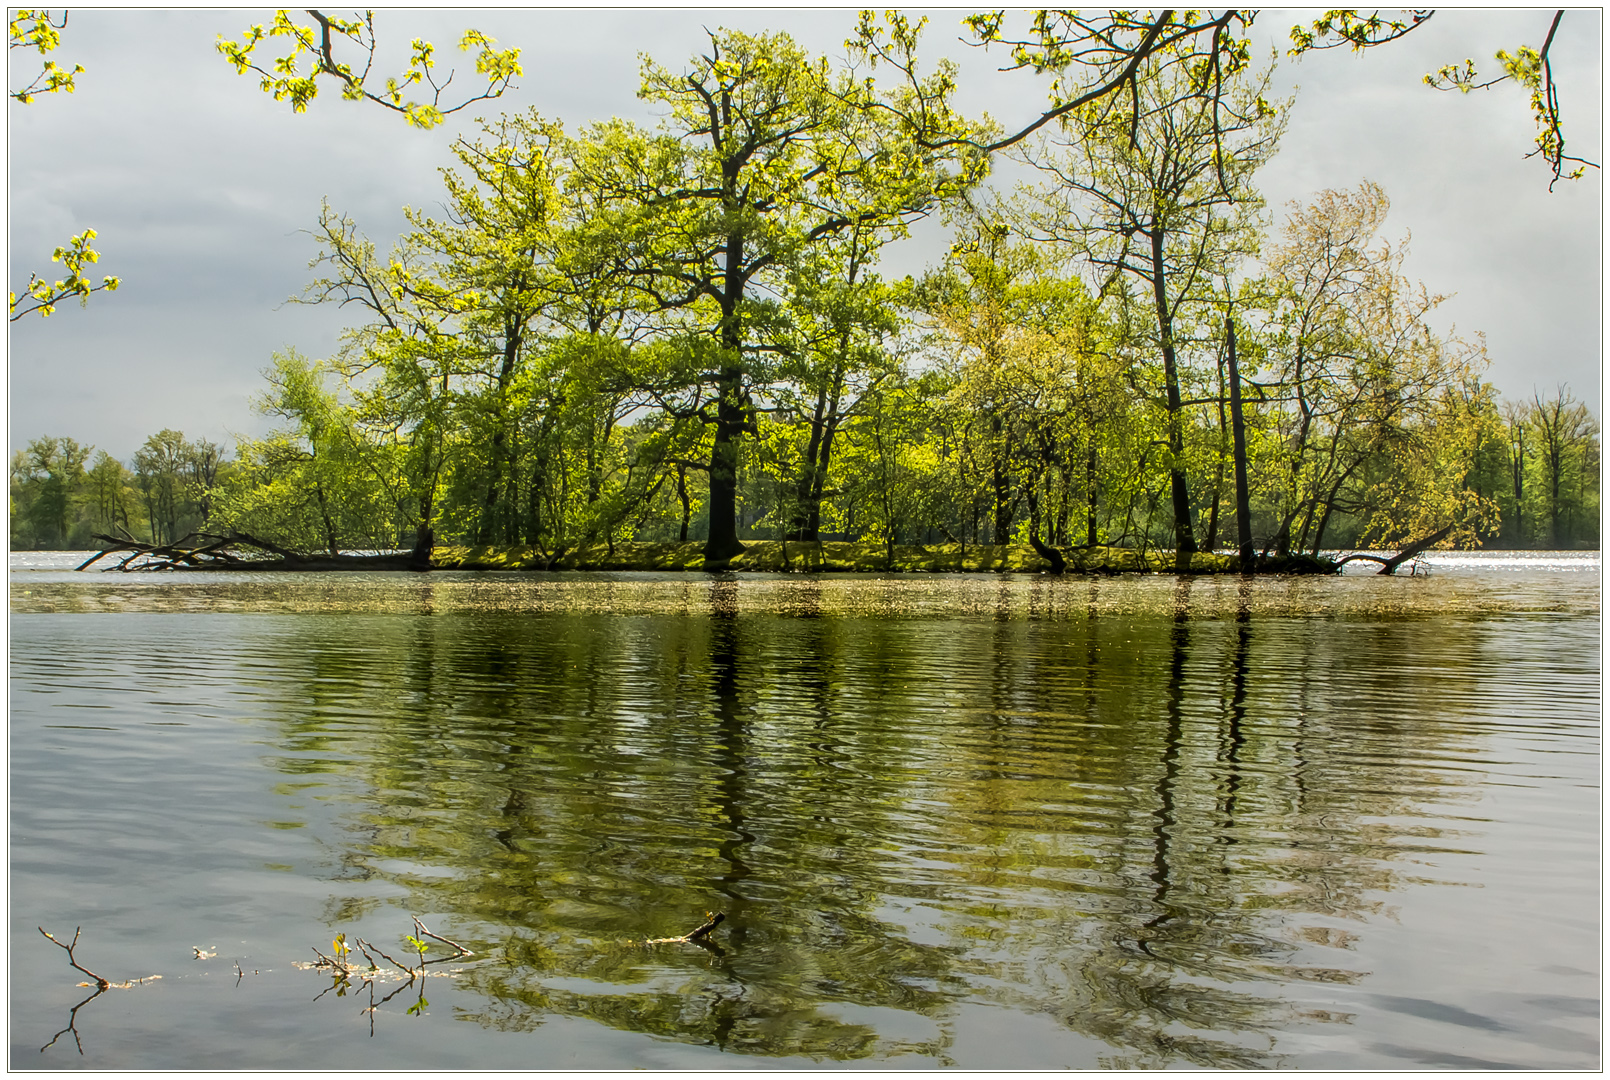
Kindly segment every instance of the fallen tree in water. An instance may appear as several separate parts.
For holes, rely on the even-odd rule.
[[[1393,556],[1388,557],[1369,553],[1356,553],[1345,556],[1336,562],[1338,568],[1352,561],[1373,561],[1382,565],[1379,575],[1392,575],[1399,566],[1419,555],[1449,535],[1456,526],[1451,524],[1438,531],[1409,545]]]
[[[883,543],[749,541],[740,555],[713,564],[705,559],[702,542],[666,543],[621,542],[551,551],[527,546],[438,546],[422,560],[418,551],[372,555],[314,554],[294,551],[246,534],[192,534],[171,544],[153,545],[122,537],[93,534],[106,547],[78,566],[81,571],[107,558],[105,569],[132,572],[181,570],[272,571],[425,571],[433,569],[524,571],[631,571],[928,573],[1175,574],[1336,574],[1349,562],[1363,559],[1381,563],[1386,575],[1449,535],[1444,529],[1391,556],[1357,553],[1335,560],[1308,554],[1255,557],[1250,571],[1244,571],[1238,555],[1198,551],[1185,566],[1167,549],[1139,550],[1098,545],[1057,548],[1032,538],[1029,545],[887,545]]]
[[[423,564],[411,553],[364,555],[299,553],[243,533],[224,535],[193,533],[171,544],[148,544],[128,538],[96,533],[91,538],[108,546],[75,568],[83,571],[106,556],[124,555],[118,563],[102,569],[129,572],[143,572],[173,570],[290,571],[361,570],[430,570],[428,554]]]

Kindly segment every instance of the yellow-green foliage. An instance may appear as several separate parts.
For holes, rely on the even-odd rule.
[[[1044,573],[1051,565],[1026,545],[894,545],[892,565],[886,547],[882,543],[749,541],[744,551],[725,565],[726,570],[758,572],[833,572]],[[702,542],[681,543],[616,543],[612,552],[602,544],[564,553],[551,568],[561,570],[626,571],[706,571]],[[485,546],[438,547],[433,562],[437,569],[548,570],[550,556],[533,547]],[[1067,572],[1115,572],[1176,573],[1173,553],[1102,547],[1066,554]],[[1227,573],[1238,569],[1235,556],[1199,552],[1191,557],[1191,573]]]

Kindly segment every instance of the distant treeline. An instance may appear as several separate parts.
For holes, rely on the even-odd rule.
[[[197,530],[255,530],[312,550],[407,549],[416,539],[406,515],[387,515],[377,499],[368,518],[343,505],[328,526],[317,496],[299,505],[262,497],[263,450],[277,441],[246,443],[236,460],[224,461],[217,445],[167,429],[149,438],[128,464],[66,437],[33,439],[11,462],[11,550],[92,548],[91,534],[125,532],[139,541],[165,543]],[[1565,387],[1553,395],[1520,402],[1500,400],[1489,410],[1468,478],[1473,490],[1497,504],[1498,514],[1479,542],[1484,548],[1568,548],[1599,543],[1599,425]],[[968,462],[931,461],[926,471],[909,445],[896,454],[876,426],[890,419],[880,416],[847,425],[839,470],[833,474],[821,539],[865,540],[889,537],[884,498],[920,509],[891,531],[895,543],[995,542],[994,489]],[[616,540],[704,540],[706,497],[698,470],[676,473],[638,508],[637,519],[615,533]],[[740,506],[743,539],[776,539],[788,529],[786,492],[758,453],[743,471]],[[1097,507],[1097,541],[1137,546],[1169,547],[1169,520],[1155,493],[1134,506]],[[1053,539],[1062,544],[1085,542],[1077,529],[1088,525],[1078,491],[1057,493],[1053,485],[1039,497]],[[1252,507],[1258,546],[1271,548],[1284,518],[1276,502],[1263,496]],[[1363,527],[1357,514],[1343,512],[1320,539],[1329,548],[1357,547]],[[1005,540],[1022,541],[1032,519],[1024,497],[1003,518]],[[1235,530],[1232,512],[1221,510],[1217,537],[1202,536],[1205,546],[1232,547]],[[444,508],[444,517],[473,520],[475,506],[455,499]],[[475,543],[473,528],[445,531],[445,543]],[[950,519],[931,514],[935,495],[949,493]],[[904,486],[904,491],[885,488],[885,465]],[[603,471],[618,484],[617,466]]]

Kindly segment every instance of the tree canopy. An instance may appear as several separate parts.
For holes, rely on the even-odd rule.
[[[1378,185],[1318,193],[1272,230],[1255,178],[1277,151],[1286,112],[1244,38],[1251,14],[1038,12],[1018,38],[999,12],[966,20],[980,47],[1009,48],[1013,66],[1052,74],[1047,110],[1015,133],[958,111],[953,66],[920,64],[921,22],[862,14],[841,61],[811,54],[786,35],[708,30],[706,46],[678,66],[643,57],[639,93],[661,116],[653,127],[616,119],[571,130],[533,110],[491,118],[451,144],[456,161],[388,252],[339,209],[325,205],[316,224],[315,276],[300,302],[339,304],[357,315],[333,356],[276,355],[257,407],[280,426],[238,446],[234,462],[169,430],[152,437],[124,479],[69,440],[42,440],[13,463],[14,516],[34,543],[67,542],[75,498],[87,517],[169,542],[196,521],[313,551],[407,548],[423,563],[439,543],[530,546],[552,560],[582,545],[701,540],[707,565],[722,565],[754,538],[808,543],[845,538],[907,544],[1162,547],[1186,556],[1245,530],[1273,558],[1338,546],[1523,542],[1587,536],[1597,431],[1567,391],[1506,405],[1482,379],[1485,351],[1429,322],[1440,298],[1403,274],[1404,246],[1381,238],[1390,203]],[[332,58],[345,42],[373,57],[374,24],[314,14],[315,28],[285,16],[220,49],[245,71],[260,40],[284,36],[294,50],[263,74],[264,89],[305,109],[323,77],[428,127],[446,114],[428,43],[415,43],[413,74],[369,90],[368,73]],[[920,278],[885,280],[881,254],[924,218],[942,219],[954,238],[947,258]],[[1297,50],[1382,44],[1419,26],[1335,11],[1294,36]],[[34,309],[89,291],[90,231],[59,252],[72,277],[28,286]],[[470,31],[490,98],[518,74],[517,55]],[[987,186],[993,159],[1010,153],[1039,179],[1008,195]],[[432,88],[429,103],[404,100],[414,85]]]

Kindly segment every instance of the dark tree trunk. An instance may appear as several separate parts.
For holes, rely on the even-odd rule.
[[[1043,543],[1040,537],[1040,509],[1038,500],[1031,486],[1028,492],[1028,498],[1030,514],[1030,525],[1029,536],[1031,545],[1038,555],[1051,564],[1050,572],[1055,575],[1062,575],[1065,570],[1065,560],[1056,548]]]
[[[1227,334],[1231,416],[1238,550],[1242,572],[1249,572],[1253,565],[1254,554],[1251,524],[1249,483],[1247,472],[1246,445],[1235,332],[1232,320],[1227,317]]]
[[[316,484],[315,488],[321,520],[324,528],[327,551],[332,556],[339,554],[337,533],[329,512],[327,499],[322,484]]]
[[[433,529],[428,525],[421,525],[416,535],[416,540],[410,556],[410,568],[419,571],[430,570],[435,538]]]
[[[714,438],[709,467],[709,529],[704,552],[706,560],[723,563],[745,550],[737,535],[738,456],[744,411],[740,401],[742,373],[736,366],[722,370]]]
[[[744,285],[744,235],[740,232],[728,234],[725,251],[725,270],[722,295],[721,344],[726,354],[717,382],[717,413],[708,476],[709,498],[709,524],[704,556],[709,564],[722,565],[745,549],[737,536],[737,501],[739,444],[744,428],[745,412],[743,398],[742,338],[739,307]],[[729,187],[735,183],[735,174],[725,178]]]
[[[1086,543],[1087,547],[1094,548],[1097,544],[1098,535],[1096,490],[1098,463],[1098,453],[1093,441],[1087,453],[1086,468],[1087,529]]]
[[[1184,464],[1182,401],[1180,390],[1176,356],[1172,334],[1172,316],[1167,302],[1163,248],[1164,230],[1155,224],[1150,234],[1152,257],[1152,281],[1160,333],[1160,343],[1164,361],[1165,387],[1167,397],[1169,446],[1171,451],[1170,482],[1176,553],[1186,558],[1197,550],[1192,524],[1190,495]]]
[[[687,542],[689,538],[689,529],[691,513],[691,504],[686,485],[686,465],[677,464],[677,494],[682,507],[682,513],[679,537],[679,542]]]
[[[1006,453],[1001,443],[1003,426],[998,415],[992,415],[990,423],[992,438],[992,484],[994,496],[993,532],[992,540],[995,545],[1008,544],[1011,521],[1017,500],[1008,498],[1010,489],[1005,461]]]
[[[497,530],[497,518],[500,510],[499,499],[503,492],[505,470],[512,470],[512,456],[509,452],[506,411],[507,392],[513,376],[523,339],[523,324],[511,319],[504,329],[504,349],[497,382],[494,424],[486,491],[477,538],[482,543],[491,543],[501,534],[507,540],[512,540],[511,529]]]
[[[1456,527],[1453,523],[1430,535],[1409,545],[1392,557],[1384,557],[1366,554],[1355,554],[1344,557],[1335,564],[1339,567],[1353,561],[1373,561],[1382,565],[1379,575],[1392,575],[1399,566],[1446,537]]]

